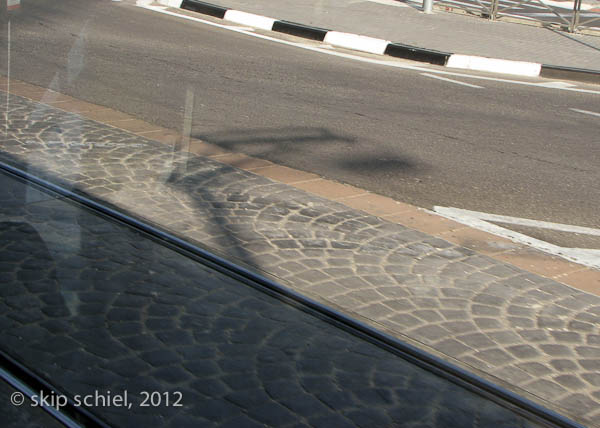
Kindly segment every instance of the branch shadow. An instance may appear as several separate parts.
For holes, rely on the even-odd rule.
[[[321,127],[284,127],[278,128],[234,129],[208,133],[194,133],[192,137],[217,146],[225,150],[235,153],[241,153],[294,167],[286,158],[295,157],[314,160],[314,165],[318,164],[322,171],[327,167],[350,172],[355,172],[361,170],[368,170],[370,176],[388,175],[394,172],[404,173],[413,172],[423,172],[431,168],[427,164],[405,155],[400,156],[395,152],[374,142],[361,140],[359,145],[356,137],[335,132],[330,129]],[[320,174],[315,168],[309,172]]]
[[[579,40],[568,33],[561,31],[556,30],[555,28],[545,27],[548,30],[558,35],[568,39],[574,42],[582,45],[596,51],[600,52],[600,46],[597,47],[583,41]]]

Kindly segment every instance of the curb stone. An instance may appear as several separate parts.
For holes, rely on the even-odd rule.
[[[530,77],[554,78],[596,84],[600,84],[600,70],[584,69],[551,65],[531,62],[500,59],[445,52],[349,33],[343,33],[331,30],[244,12],[198,0],[158,0],[158,3],[169,7],[180,8],[237,23],[317,41],[324,41],[332,45],[360,51],[427,63],[457,69],[464,69],[497,73]]]
[[[228,9],[223,7],[203,2],[197,2],[181,1],[179,6],[172,4],[179,2],[179,0],[171,1],[160,0],[159,3],[164,4],[170,7],[178,7],[189,10],[208,15],[218,18],[223,19]]]

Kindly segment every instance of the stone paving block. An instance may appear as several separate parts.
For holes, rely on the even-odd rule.
[[[494,330],[498,330],[502,328],[503,328],[503,324],[498,320],[493,318],[474,318],[474,322],[478,327],[479,329],[483,331]]]
[[[570,347],[564,345],[552,344],[547,344],[543,345],[538,345],[543,352],[552,357],[559,357],[570,356],[574,354]]]
[[[577,364],[571,360],[569,359],[555,359],[549,362],[556,370],[563,372],[575,372],[577,369]]]
[[[492,373],[499,378],[512,383],[519,384],[523,384],[531,380],[532,376],[523,370],[513,366],[508,366],[498,369]]]
[[[445,353],[459,356],[464,353],[472,351],[472,348],[468,347],[457,341],[453,339],[446,339],[435,344],[435,348]]]
[[[495,346],[495,342],[494,342],[486,335],[482,333],[473,333],[465,335],[459,336],[456,338],[463,343],[474,349],[482,349],[489,348]]]
[[[379,303],[375,303],[362,308],[361,309],[361,313],[368,318],[375,319],[381,319],[386,316],[394,313],[394,310],[393,310],[387,306],[383,305]],[[357,300],[359,297],[357,295]]]
[[[578,313],[575,318],[577,320],[592,323],[597,324],[595,325],[600,325],[600,316],[591,314],[591,310],[589,308],[587,311]]]
[[[429,342],[436,341],[444,337],[450,336],[450,332],[442,327],[435,325],[428,325],[411,331],[412,334],[415,334]],[[389,319],[391,319],[393,322],[396,317],[397,320],[397,316]],[[409,328],[411,325],[408,325]]]
[[[437,311],[424,309],[425,310],[417,310],[413,312],[413,315],[425,321],[430,322],[439,322],[443,320],[442,316]]]
[[[543,364],[535,362],[531,362],[527,363],[520,363],[516,365],[526,372],[531,374],[536,377],[541,377],[546,375],[552,372],[550,368]]]
[[[578,355],[583,357],[590,358],[596,358],[600,359],[600,347],[596,347],[578,346],[579,347],[575,347],[575,350]]]
[[[570,390],[576,390],[580,389],[586,385],[580,380],[577,376],[565,374],[566,375],[561,375],[554,378],[554,380],[564,387]]]
[[[473,354],[476,358],[480,359],[493,366],[502,366],[508,364],[514,358],[507,353],[500,349],[490,349],[488,350],[480,351]]]
[[[479,304],[472,304],[471,306],[471,310],[472,314],[482,316],[496,316],[500,315],[500,308],[494,306],[490,306]]]
[[[469,321],[452,321],[450,322],[445,322],[441,323],[441,326],[449,331],[453,334],[462,334],[479,330],[474,323]]]
[[[411,302],[406,299],[397,299],[393,300],[386,300],[383,304],[399,312],[403,312],[409,310],[414,309],[415,307]],[[402,314],[399,315],[402,316]]]
[[[508,321],[510,325],[516,329],[533,328],[535,325],[535,321],[529,318],[523,317],[507,317],[507,321]]]
[[[544,379],[540,379],[532,382],[527,385],[528,389],[534,393],[538,394],[543,397],[556,398],[563,396],[568,391],[556,383]]]
[[[557,342],[563,343],[567,342],[568,343],[582,343],[582,338],[580,334],[576,332],[568,331],[550,331],[551,336],[553,336]]]
[[[532,359],[540,355],[539,351],[535,348],[529,345],[516,345],[514,346],[510,346],[506,348],[511,354],[517,358],[522,359]]]
[[[585,380],[585,381],[592,385],[596,387],[600,387],[600,373],[585,373],[580,376]]]
[[[597,410],[597,401],[590,398],[587,395],[579,393],[575,393],[559,401],[559,404],[565,407],[578,407],[583,412],[588,412],[590,413]]]

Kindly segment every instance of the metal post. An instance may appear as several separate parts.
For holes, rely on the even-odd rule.
[[[574,3],[573,11],[573,15],[569,27],[569,32],[573,33],[574,32],[576,31],[579,25],[580,12],[581,6],[581,0],[575,0]]]
[[[429,14],[433,13],[432,12],[433,0],[423,0],[423,12]]]
[[[489,17],[490,20],[496,20],[497,16],[498,6],[498,0],[492,0],[490,4]]]
[[[7,28],[8,33],[7,48],[7,75],[6,98],[6,106],[5,129],[5,137],[9,136],[8,135],[9,121],[9,105],[10,95],[11,63],[11,22],[10,17],[8,17]]]

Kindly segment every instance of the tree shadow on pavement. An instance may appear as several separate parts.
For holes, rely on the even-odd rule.
[[[352,175],[359,171],[366,171],[370,177],[379,178],[389,177],[393,174],[424,173],[431,167],[427,164],[407,156],[398,156],[398,153],[375,143],[369,144],[358,144],[355,137],[320,127],[284,127],[278,128],[234,129],[207,134],[195,133],[193,137],[235,153],[239,152],[330,178]],[[332,174],[338,170],[341,174]]]

